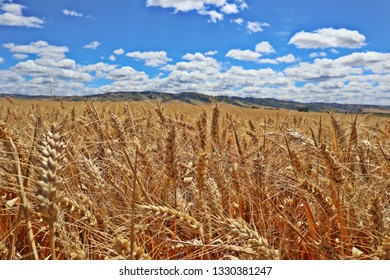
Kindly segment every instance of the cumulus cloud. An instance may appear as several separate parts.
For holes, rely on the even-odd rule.
[[[247,61],[256,61],[260,58],[261,54],[254,52],[250,50],[245,50],[235,49],[231,49],[233,50],[229,50],[227,54],[224,56],[238,60]]]
[[[212,73],[218,73],[221,68],[220,64],[215,58],[211,57],[204,56],[203,54],[199,53],[191,54],[193,53],[186,53],[182,58],[188,61],[180,61],[173,65],[167,65],[161,68],[162,70],[172,72],[188,72],[186,73],[198,72],[211,74]]]
[[[217,54],[219,52],[217,51],[213,50],[215,51],[209,51],[205,53],[203,53],[207,56],[213,56]]]
[[[238,19],[230,20],[233,22],[239,25],[242,25],[244,22],[245,21],[241,18],[236,18]]]
[[[125,51],[121,48],[119,49],[114,50],[113,54],[117,55],[121,55],[124,54]]]
[[[139,80],[143,80],[147,79],[147,75],[143,72],[139,72],[137,71],[133,68],[128,66],[123,66],[125,67],[118,68],[108,72],[105,76],[105,78],[112,80],[132,80],[136,79]]]
[[[207,15],[210,16],[210,20],[208,20],[214,23],[219,22],[217,21],[222,21],[224,19],[224,15],[223,14],[216,11],[216,10],[213,10],[209,11],[199,11],[199,13],[203,15]]]
[[[290,54],[276,58],[277,61],[283,63],[293,63],[297,61],[296,57],[294,55]]]
[[[325,52],[314,52],[313,54],[312,52],[309,56],[310,58],[325,57],[327,56],[327,53]]]
[[[66,46],[58,46],[50,45],[45,41],[35,41],[37,42],[33,42],[28,45],[17,45],[13,43],[9,43],[3,44],[3,47],[7,48],[11,52],[25,54],[34,54],[40,57],[50,58],[57,59],[61,59],[65,57],[65,53],[69,51],[68,47]]]
[[[275,51],[271,44],[269,42],[265,41],[258,43],[255,48],[256,52],[261,53],[275,53]]]
[[[15,53],[17,54],[13,54],[13,57],[18,60],[23,60],[28,58],[28,55],[26,54]]]
[[[298,81],[325,81],[337,78],[343,78],[352,75],[359,75],[363,73],[363,69],[349,66],[345,66],[333,60],[324,58],[325,59],[317,59],[312,63],[303,62],[298,64],[297,66],[288,68],[284,70],[287,76],[292,78]]]
[[[260,59],[255,62],[266,64],[271,64],[288,63],[293,63],[297,61],[296,57],[294,55],[290,54],[283,56],[272,59],[268,58]]]
[[[159,65],[164,74],[151,77],[146,73],[129,66],[123,66],[102,62],[84,65],[64,56],[70,50],[65,46],[53,46],[44,41],[38,41],[25,45],[18,45],[11,43],[3,45],[14,55],[27,55],[28,60],[18,62],[7,70],[0,70],[0,82],[3,91],[9,93],[42,94],[50,94],[48,83],[50,75],[55,94],[93,94],[111,91],[139,91],[150,90],[170,92],[195,91],[201,93],[291,99],[305,102],[318,101],[360,103],[373,103],[390,105],[390,53],[370,52],[357,52],[334,59],[320,57],[309,62],[294,63],[299,59],[291,54],[263,59],[266,43],[259,47],[257,51],[234,49],[227,52],[226,57],[259,63],[284,64],[273,69],[262,66],[254,67],[232,66],[228,63],[221,62],[211,56],[217,51],[186,53],[173,64],[167,64],[171,60],[165,52],[130,52],[128,57]],[[112,56],[124,54],[124,50],[113,51]]]
[[[227,0],[185,0],[187,1],[179,0],[146,0],[146,7],[155,7],[170,8],[174,9],[175,13],[182,12],[186,12],[195,11],[202,15],[206,15],[210,17],[210,21],[214,23],[218,22],[223,20],[224,16],[223,14],[237,14],[242,10],[248,8],[248,6],[244,0],[235,0],[234,3],[228,3]]]
[[[236,4],[233,3],[233,4],[226,3],[222,8],[221,11],[226,14],[235,14],[239,13],[239,10]]]
[[[78,17],[82,17],[83,15],[83,13],[80,13],[73,10],[63,9],[62,11],[64,15]]]
[[[49,60],[38,60],[29,60],[20,62],[13,67],[13,70],[20,74],[32,77],[48,77],[49,73],[53,80],[58,80],[71,79],[75,81],[84,82],[90,81],[93,79],[91,75],[78,70],[74,61],[67,59],[59,61]]]
[[[113,61],[117,60],[116,59],[115,55],[119,55],[117,56],[124,54],[125,51],[121,48],[119,49],[114,50],[113,55],[112,53],[109,57],[109,60]]]
[[[266,64],[276,64],[280,63],[275,59],[267,58],[262,58],[264,59],[260,59],[256,61],[257,63]]]
[[[267,27],[271,26],[267,23],[256,22],[248,21],[246,27],[249,33],[256,33],[264,31],[263,27]]]
[[[137,60],[141,60],[145,61],[145,65],[148,66],[157,67],[165,65],[169,62],[173,60],[172,59],[168,57],[166,52],[164,51],[148,51],[144,52],[136,51],[134,52],[130,52],[126,53],[126,56]]]
[[[101,44],[101,43],[97,41],[93,41],[88,44],[83,46],[83,48],[96,50]]]
[[[39,18],[31,16],[27,16],[23,15],[23,11],[26,7],[22,5],[13,3],[6,3],[2,4],[0,3],[0,10],[3,14],[0,14],[0,25],[13,26],[29,27],[36,28],[42,28],[45,21]]]
[[[4,60],[1,56],[0,59],[0,64],[4,62]]]
[[[323,29],[318,29],[312,32],[301,31],[295,34],[290,40],[288,44],[292,44],[299,48],[309,49],[326,48],[350,48],[348,49],[360,48],[366,45],[365,41],[366,37],[355,30],[350,30],[343,28],[339,29],[329,28],[321,28]]]
[[[231,58],[238,60],[247,61],[252,61],[257,63],[266,64],[292,63],[296,62],[297,58],[294,55],[290,54],[283,56],[275,58],[261,58],[263,54],[275,53],[274,49],[269,42],[265,41],[256,44],[255,51],[235,49],[229,50],[225,56]]]
[[[373,71],[375,73],[390,73],[390,53],[368,52],[356,52],[349,55],[344,56],[337,59],[334,61],[344,66],[358,67],[362,67],[369,70]]]
[[[226,2],[226,0],[193,0],[189,1],[175,0],[147,0],[146,4],[148,8],[149,7],[154,6],[165,8],[174,8],[176,13],[177,12],[188,12],[194,10],[201,11],[199,10],[204,10],[206,9],[206,5],[214,5],[219,7],[224,5]]]
[[[117,68],[117,66],[101,62],[98,62],[98,63],[79,66],[80,70],[86,73],[96,73],[98,77],[102,77],[106,74],[102,74],[111,71],[112,71]]]
[[[182,58],[185,60],[194,61],[203,61],[207,60],[207,57],[202,54],[198,52],[194,54],[190,53],[185,54]]]

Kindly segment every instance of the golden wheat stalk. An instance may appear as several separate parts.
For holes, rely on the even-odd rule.
[[[23,205],[23,209],[26,221],[28,232],[28,236],[33,254],[35,260],[39,260],[38,254],[36,248],[33,231],[28,208],[28,204],[22,180],[22,176],[21,172],[20,161],[17,150],[11,138],[9,138],[9,142],[12,150],[17,172],[17,181],[19,185],[20,189],[20,193],[22,200]]]

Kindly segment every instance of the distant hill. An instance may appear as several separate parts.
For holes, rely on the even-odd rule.
[[[178,101],[196,105],[197,104],[216,102],[223,102],[241,107],[252,108],[272,108],[277,109],[281,108],[288,109],[317,112],[324,111],[331,109],[342,112],[353,113],[362,113],[369,110],[378,111],[386,111],[390,112],[390,106],[367,105],[351,104],[325,103],[321,102],[309,103],[304,103],[267,98],[242,97],[230,96],[211,96],[194,92],[184,92],[176,94],[150,91],[145,91],[143,92],[111,92],[103,94],[90,95],[86,96],[38,96],[20,95],[0,94],[0,98],[9,97],[20,99],[42,99],[63,100],[78,101],[92,99],[103,101],[137,101],[158,100],[161,102]]]

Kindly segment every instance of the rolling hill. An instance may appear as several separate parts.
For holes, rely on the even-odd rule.
[[[65,100],[78,101],[92,99],[103,101],[139,101],[158,100],[161,102],[178,101],[196,105],[197,104],[215,102],[223,102],[241,107],[252,108],[293,109],[305,111],[311,111],[318,112],[325,111],[330,109],[342,112],[353,113],[373,112],[390,113],[390,106],[367,105],[355,104],[323,103],[324,102],[308,103],[303,103],[292,101],[281,100],[270,98],[238,97],[236,96],[211,96],[194,92],[183,92],[178,94],[150,91],[145,91],[143,92],[110,92],[101,94],[82,96],[39,96],[0,94],[0,98],[9,97],[20,99],[42,99]]]

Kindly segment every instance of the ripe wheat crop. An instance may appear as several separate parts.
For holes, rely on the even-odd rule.
[[[192,105],[175,103],[34,101],[4,100],[0,104],[0,259],[91,259],[95,260],[122,259],[201,259],[205,260],[238,259],[390,259],[390,119],[364,115],[325,113],[306,113],[283,110],[244,109],[224,104]]]

